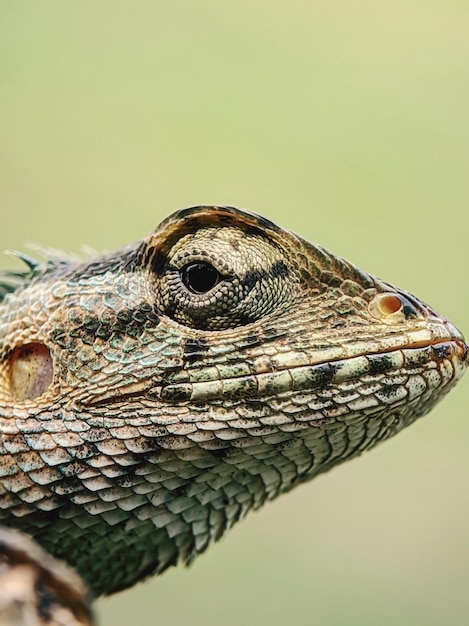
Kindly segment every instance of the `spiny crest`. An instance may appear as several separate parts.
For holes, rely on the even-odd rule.
[[[28,284],[34,279],[45,276],[60,267],[77,261],[77,257],[73,255],[37,244],[29,244],[29,247],[34,249],[40,255],[44,257],[42,261],[35,259],[24,253],[14,250],[8,250],[4,253],[11,257],[18,259],[23,262],[26,266],[25,268],[16,270],[0,270],[0,303],[4,300],[5,296]]]

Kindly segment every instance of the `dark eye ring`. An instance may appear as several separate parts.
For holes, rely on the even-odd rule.
[[[183,267],[180,271],[182,282],[189,291],[195,294],[205,294],[212,290],[223,278],[222,276],[214,266],[207,262],[200,261],[191,263]]]

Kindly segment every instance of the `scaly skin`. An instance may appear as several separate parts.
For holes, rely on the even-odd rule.
[[[456,327],[416,298],[369,275],[344,260],[255,215],[224,207],[197,207],[176,212],[145,240],[118,252],[83,263],[68,261],[34,265],[10,286],[5,278],[0,303],[0,523],[30,533],[45,549],[75,566],[96,595],[113,593],[181,561],[190,561],[249,511],[397,433],[433,407],[466,371],[468,348]]]
[[[0,528],[0,626],[90,626],[94,623],[88,603],[88,593],[81,579],[69,568],[49,555],[25,535],[6,528]]]

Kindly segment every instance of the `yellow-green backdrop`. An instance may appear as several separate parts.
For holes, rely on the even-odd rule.
[[[370,271],[421,296],[469,333],[469,303],[467,271],[469,232],[469,4],[462,0],[359,0],[221,1],[214,0],[150,1],[92,0],[0,3],[0,248],[22,249],[31,240],[78,252],[83,242],[102,251],[142,237],[174,208],[201,203],[235,204],[259,212],[350,259]],[[389,443],[280,499],[247,519],[189,569],[179,568],[97,605],[102,625],[153,624],[175,625],[335,625],[436,626],[469,623],[469,563],[468,416],[469,380],[465,380],[432,414]],[[15,263],[2,257],[1,268]]]

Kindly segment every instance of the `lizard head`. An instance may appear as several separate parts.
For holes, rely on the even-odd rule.
[[[363,272],[354,265],[256,215],[227,207],[196,207],[175,212],[142,242],[87,262],[50,262],[43,266],[35,264],[11,286],[4,280],[0,303],[0,521],[28,531],[55,554],[75,564],[96,593],[111,593],[179,561],[193,558],[248,511],[400,431],[434,406],[466,371],[468,349],[461,334],[449,321],[408,293]],[[98,544],[105,560],[92,558]]]

